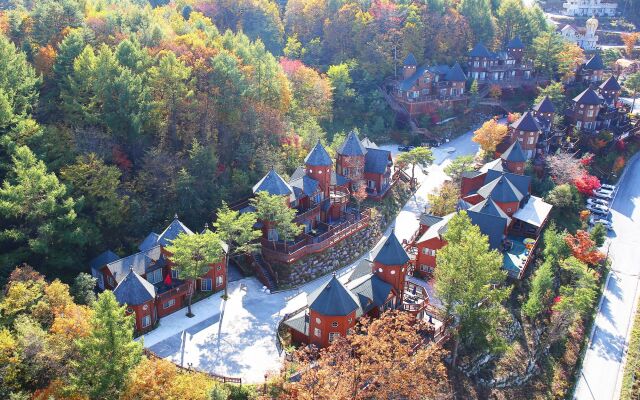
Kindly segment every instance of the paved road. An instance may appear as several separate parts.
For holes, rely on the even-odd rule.
[[[612,271],[607,281],[588,348],[585,356],[582,370],[575,394],[575,399],[586,400],[611,400],[618,399],[623,371],[624,358],[628,345],[629,336],[637,301],[640,269],[640,206],[640,156],[630,164],[621,180],[618,192],[612,206],[612,220],[615,231],[609,234],[610,240],[609,254],[612,260]]]

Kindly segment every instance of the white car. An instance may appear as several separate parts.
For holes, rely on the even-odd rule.
[[[605,206],[594,204],[596,205],[586,205],[588,206],[586,208],[590,211],[595,214],[608,215],[609,213],[609,208]]]
[[[452,153],[456,151],[456,148],[454,147],[449,147],[444,150],[448,153]]]
[[[616,186],[614,185],[606,184],[602,184],[601,186],[601,190],[602,189],[610,191],[614,191],[616,188]]]
[[[612,230],[613,228],[611,221],[604,219],[598,218],[590,220],[592,226],[593,225],[599,224],[603,225],[607,230]]]
[[[596,204],[605,206],[609,206],[609,204],[606,200],[602,199],[594,198],[590,198],[586,200],[586,203],[589,205],[596,205]]]
[[[613,195],[613,192],[610,191],[598,190],[593,192],[594,196],[601,199],[605,199],[609,200],[612,199]]]

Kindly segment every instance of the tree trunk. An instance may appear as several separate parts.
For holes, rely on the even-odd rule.
[[[224,279],[225,283],[224,288],[224,295],[225,301],[228,296],[228,280],[229,262],[229,258],[230,258],[229,254],[225,254],[226,258],[225,267],[225,275]]]
[[[458,352],[459,344],[459,340],[457,337],[454,342],[454,345],[452,355],[452,367],[455,367],[457,362]]]
[[[193,293],[195,289],[193,286],[190,290],[190,292],[188,298],[188,307],[187,314],[185,314],[189,317],[193,317],[194,315],[192,312],[192,307],[191,309],[192,303],[192,299]]]
[[[415,168],[415,164],[416,163],[412,164],[412,169],[411,182],[411,186],[413,189],[414,185],[415,177],[414,178],[415,174],[414,175]]]

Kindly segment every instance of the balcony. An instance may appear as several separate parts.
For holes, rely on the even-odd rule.
[[[163,281],[155,285],[157,292],[157,299],[161,302],[163,302],[178,295],[188,295],[193,288],[192,282],[180,280],[173,277],[171,285],[166,285]]]
[[[342,240],[354,234],[369,225],[370,221],[370,209],[359,214],[355,213],[346,214],[345,220],[338,221],[334,224],[328,224],[320,223],[321,229],[319,234],[306,233],[297,238],[296,242],[270,241],[264,238],[261,241],[263,256],[270,261],[288,264],[292,263],[306,256],[326,250]]]

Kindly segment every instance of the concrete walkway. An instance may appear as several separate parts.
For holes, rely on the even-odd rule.
[[[612,400],[619,399],[624,360],[629,342],[629,337],[637,302],[640,267],[640,196],[640,157],[637,157],[627,168],[620,181],[617,194],[612,205],[612,219],[614,231],[609,234],[610,242],[604,246],[612,260],[612,270],[608,277],[583,364],[575,394],[575,399],[586,400]]]
[[[144,345],[159,355],[185,367],[190,366],[225,376],[242,378],[243,382],[258,383],[263,382],[265,373],[279,370],[282,363],[276,347],[276,331],[278,323],[285,315],[305,305],[308,294],[330,279],[331,273],[304,285],[297,290],[268,294],[262,291],[262,285],[252,277],[229,283],[229,300],[225,302],[216,294],[193,305],[194,318],[187,318],[183,309],[161,319],[158,328],[143,336]],[[363,258],[372,259],[394,227],[398,240],[409,239],[419,226],[418,217],[427,204],[427,195],[440,186],[447,177],[442,170],[454,158],[460,155],[475,154],[479,147],[471,141],[472,133],[468,133],[434,150],[435,163],[428,168],[426,176],[416,167],[419,189],[405,205],[395,220],[375,247],[356,262],[338,271],[337,275],[345,280],[346,274]],[[380,146],[390,150],[396,156],[397,146]],[[451,148],[455,148],[454,152],[447,152]]]

